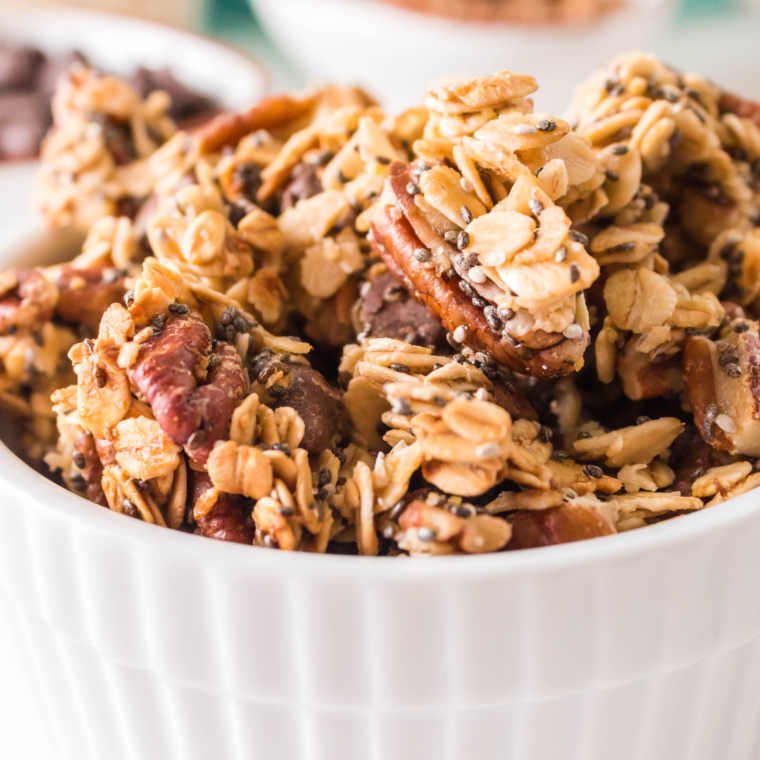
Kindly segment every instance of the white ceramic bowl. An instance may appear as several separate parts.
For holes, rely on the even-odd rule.
[[[32,45],[50,54],[63,53],[77,48],[95,65],[106,71],[123,75],[130,75],[140,66],[157,69],[169,68],[177,80],[197,91],[215,98],[226,109],[243,109],[258,101],[267,91],[267,75],[262,66],[252,57],[225,44],[203,35],[135,18],[86,10],[34,6],[24,7],[0,7],[0,40]]]
[[[505,68],[534,75],[541,86],[535,100],[538,108],[559,114],[568,105],[574,89],[607,57],[635,48],[651,49],[658,34],[667,26],[674,0],[626,0],[625,9],[614,13],[595,23],[579,26],[532,26],[465,22],[409,11],[370,0],[249,0],[265,28],[281,48],[312,80],[316,77],[329,81],[364,85],[391,109],[403,108],[418,102],[431,85],[455,77],[485,75]]]
[[[84,501],[39,476],[0,445],[0,604],[16,629],[20,656],[33,673],[63,760],[757,760],[760,749],[760,494],[751,492],[719,507],[630,533],[563,546],[497,555],[420,560],[307,555],[225,544],[140,523]],[[0,269],[18,263],[20,253],[6,250],[0,256]]]

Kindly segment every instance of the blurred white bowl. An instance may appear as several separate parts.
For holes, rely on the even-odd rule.
[[[369,0],[250,0],[264,27],[279,45],[310,77],[344,83],[361,84],[381,99],[388,108],[401,108],[417,102],[432,85],[453,77],[483,75],[507,68],[536,76],[541,87],[536,99],[539,108],[557,112],[565,108],[576,85],[609,56],[638,47],[651,48],[653,38],[667,26],[674,3],[670,0],[627,0],[624,8],[593,24],[576,27],[525,26],[463,22],[400,9]]]
[[[203,94],[213,97],[225,108],[240,109],[249,107],[263,96],[267,89],[267,75],[262,65],[249,55],[202,35],[130,17],[84,10],[43,7],[0,7],[0,40],[35,46],[49,54],[58,54],[77,49],[96,66],[111,73],[129,75],[141,66],[154,69],[168,68],[178,81]]]

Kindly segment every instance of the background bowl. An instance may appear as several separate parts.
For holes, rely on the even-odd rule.
[[[575,87],[608,56],[639,47],[651,48],[653,38],[666,27],[674,3],[670,0],[627,0],[624,8],[592,24],[577,26],[529,26],[464,22],[400,9],[370,0],[250,0],[261,23],[282,50],[312,78],[365,86],[389,108],[404,108],[419,101],[432,84],[456,77],[484,75],[506,68],[535,75],[541,88],[535,97],[537,108],[558,113],[567,106]]]
[[[76,48],[97,67],[112,73],[130,75],[141,66],[154,69],[169,68],[176,79],[192,89],[216,99],[223,107],[235,110],[246,108],[261,98],[268,88],[267,73],[253,57],[206,36],[130,17],[85,10],[43,7],[0,7],[0,40],[32,45],[49,54],[64,53]]]
[[[720,506],[629,533],[564,546],[494,555],[413,560],[297,554],[226,544],[148,525],[86,502],[33,472],[0,444],[0,610],[13,627],[19,657],[32,678],[63,760],[545,760],[756,760],[760,752],[760,493],[751,492]],[[28,248],[0,250],[0,269],[31,259]]]

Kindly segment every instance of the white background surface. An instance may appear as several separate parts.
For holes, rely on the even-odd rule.
[[[742,94],[760,97],[760,47],[756,43],[760,27],[757,21],[730,20],[722,21],[717,20],[709,24],[696,24],[681,30],[677,35],[665,35],[651,46],[669,62],[681,68],[696,70]],[[59,760],[53,749],[41,715],[38,711],[29,685],[14,654],[15,648],[9,634],[7,623],[0,615],[0,756],[5,760]],[[12,244],[29,233],[37,223],[31,205],[33,167],[26,163],[0,167],[0,247]]]

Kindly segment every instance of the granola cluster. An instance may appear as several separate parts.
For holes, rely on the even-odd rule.
[[[308,95],[270,97],[244,114],[220,116],[193,132],[175,131],[162,94],[142,100],[124,82],[78,68],[56,96],[56,122],[45,146],[39,200],[50,226],[74,225],[89,230],[81,254],[66,265],[0,273],[0,402],[19,426],[25,456],[89,500],[135,519],[220,540],[285,550],[388,556],[470,554],[515,550],[612,535],[717,505],[760,484],[754,457],[760,457],[760,196],[760,110],[693,75],[673,71],[649,56],[634,54],[610,62],[579,91],[569,120],[533,111],[534,78],[508,71],[432,90],[417,107],[390,117],[363,91],[328,87]]]

